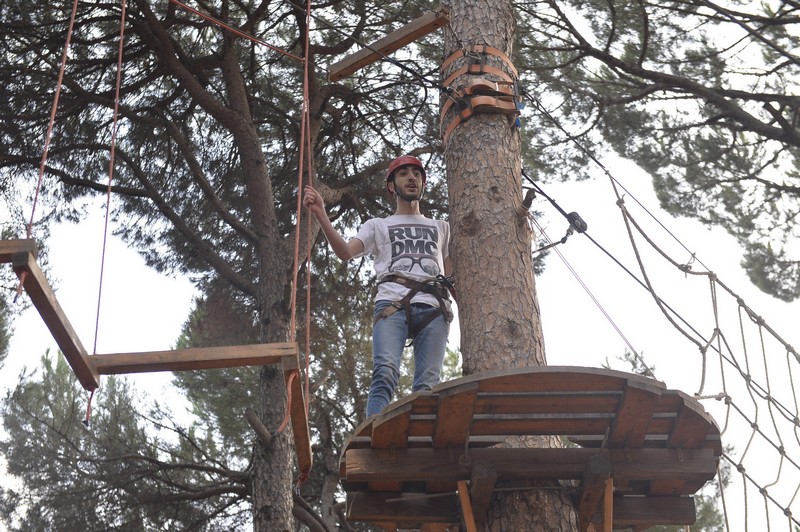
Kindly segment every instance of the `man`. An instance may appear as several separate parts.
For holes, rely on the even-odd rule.
[[[448,249],[450,230],[447,222],[428,218],[420,213],[419,202],[425,186],[426,174],[423,165],[416,157],[405,155],[394,160],[388,168],[386,185],[388,193],[396,202],[393,216],[368,220],[353,239],[346,241],[330,223],[321,195],[312,187],[306,186],[303,203],[318,221],[335,254],[343,261],[366,254],[374,256],[374,267],[379,282],[375,300],[373,338],[373,370],[366,411],[367,417],[380,413],[391,401],[399,376],[402,355],[407,339],[411,337],[414,350],[414,374],[412,391],[428,390],[439,381],[452,314],[450,307],[448,288],[452,289],[449,278],[453,273]]]

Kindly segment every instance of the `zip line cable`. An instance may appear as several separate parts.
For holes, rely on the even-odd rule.
[[[559,257],[587,294],[624,342],[640,363],[648,375],[655,379],[656,377],[652,370],[646,365],[643,359],[613,319],[583,280],[577,272],[558,248],[553,247],[553,250]],[[546,232],[536,219],[532,217],[533,223],[549,243],[553,245],[553,241],[549,237]]]

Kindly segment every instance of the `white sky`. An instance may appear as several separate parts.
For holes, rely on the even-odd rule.
[[[97,353],[161,350],[172,348],[190,307],[194,291],[187,279],[167,279],[147,269],[138,255],[116,239],[110,238],[106,254]],[[602,305],[622,333],[656,370],[656,378],[690,395],[698,390],[702,368],[698,348],[677,332],[661,315],[651,297],[582,235],[575,235],[558,248]],[[614,369],[630,370],[619,360],[627,345],[554,253],[550,253],[545,274],[536,280],[549,364],[599,367],[608,359]],[[779,334],[793,346],[800,346],[800,330],[796,327],[800,302],[786,304],[768,296],[753,288],[739,266],[740,251],[735,241],[721,230],[710,231],[691,220],[672,220],[658,209],[649,181],[633,167],[614,161],[613,174],[689,248]],[[102,233],[102,212],[94,219],[79,226],[68,225],[55,228],[48,243],[53,270],[49,277],[61,305],[87,350],[93,351]],[[567,212],[577,211],[588,224],[588,233],[641,278],[608,179],[600,178],[590,182],[541,185]],[[648,274],[662,297],[707,338],[714,326],[709,284],[705,278],[684,275],[646,251]],[[30,309],[17,319],[9,356],[0,374],[0,388],[12,388],[23,365],[34,369],[45,349],[58,349],[35,309]],[[689,262],[690,255],[654,227],[631,198],[625,203],[639,221],[647,224],[649,234],[679,262]],[[541,221],[552,240],[561,239],[567,227],[566,221],[542,198],[533,206],[546,214]],[[138,389],[162,397],[171,375],[167,373],[131,375]],[[784,466],[779,485],[784,505],[793,497],[787,485],[800,485],[794,469]],[[761,511],[761,518],[751,508],[750,527],[762,524],[764,503],[751,484],[749,505]],[[759,449],[758,463],[773,476],[777,475],[776,451]],[[724,434],[723,443],[735,443],[740,454],[747,446],[748,430]],[[718,401],[704,401],[704,405],[722,427],[726,415]],[[704,394],[722,391],[711,367]],[[736,310],[730,298],[719,295],[719,305],[726,317]],[[786,353],[772,347],[767,356],[785,368]],[[750,345],[751,359],[763,365],[759,344]],[[729,515],[741,511],[745,504],[728,502]],[[730,530],[740,530],[741,516],[731,520]],[[725,332],[735,340],[739,327],[726,327]],[[770,522],[782,531],[786,520]],[[729,496],[742,496],[741,484]],[[748,451],[748,460],[755,454],[755,443]],[[795,514],[800,513],[800,503],[794,501]],[[769,416],[764,407],[759,415]]]

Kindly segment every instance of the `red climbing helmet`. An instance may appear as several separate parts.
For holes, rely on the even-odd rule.
[[[388,183],[392,181],[394,172],[401,167],[406,166],[415,166],[419,168],[422,174],[422,186],[424,189],[426,178],[426,173],[421,161],[416,157],[409,155],[404,155],[394,159],[387,169],[386,179],[387,181],[387,190],[391,196],[391,191],[388,190]]]

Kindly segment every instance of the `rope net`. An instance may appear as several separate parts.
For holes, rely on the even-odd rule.
[[[623,340],[645,374],[663,380],[698,399],[719,425],[724,450],[716,485],[706,487],[702,495],[716,499],[727,530],[796,530],[800,525],[800,416],[797,387],[800,376],[800,357],[796,349],[740,295],[694,256],[687,262],[678,261],[658,243],[653,230],[629,210],[629,193],[623,197],[617,192],[616,204],[622,215],[627,238],[636,266],[629,270],[614,258],[645,292],[643,300],[650,299],[655,311],[677,334],[680,353],[679,376],[646,367],[651,360],[638,354],[623,330],[631,324],[617,324],[558,248],[554,250]],[[690,284],[691,301],[676,301],[674,285]],[[534,223],[546,242],[553,242],[535,218]],[[587,232],[590,242],[602,248]],[[664,227],[670,238],[677,238]]]

